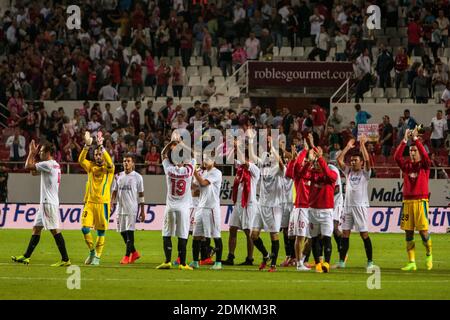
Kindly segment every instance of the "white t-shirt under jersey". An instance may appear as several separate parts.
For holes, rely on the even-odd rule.
[[[251,204],[256,205],[257,203],[256,193],[258,181],[260,176],[260,170],[255,164],[251,163],[249,163],[249,169],[251,176],[251,185],[250,194],[248,200],[248,204]],[[241,183],[238,188],[237,200],[236,204],[241,204],[242,198],[243,184]],[[240,161],[236,160],[235,162],[236,166],[236,168],[238,168],[242,165]]]
[[[198,204],[198,208],[209,208],[211,209],[220,207],[220,193],[222,181],[222,172],[216,168],[212,168],[210,171],[204,170],[200,173],[203,179],[208,180],[210,184],[207,186],[200,186],[200,194]]]
[[[193,175],[193,171],[195,167],[195,161],[193,158],[190,163],[181,167],[176,166],[171,163],[168,159],[164,159],[162,163],[166,177],[167,193],[166,201],[166,205],[170,208],[179,208],[186,209],[191,208],[192,204],[192,199],[191,188]]]
[[[269,156],[262,160],[258,160],[257,164],[261,171],[260,176],[261,177],[260,186],[259,200],[261,206],[272,207],[281,207],[281,203],[283,202],[283,187],[284,173],[279,166],[278,162],[274,158]]]
[[[40,194],[40,204],[51,204],[59,207],[59,190],[61,175],[60,165],[54,160],[49,160],[36,163],[36,170],[41,173]]]
[[[346,178],[346,182],[345,205],[347,207],[354,206],[358,206],[369,207],[368,190],[368,184],[371,174],[371,170],[366,171],[364,168],[357,172],[352,171],[351,168],[346,166],[344,171]]]
[[[137,215],[139,206],[139,193],[144,192],[144,188],[143,179],[141,175],[135,171],[133,171],[128,174],[124,172],[117,174],[114,180],[112,190],[117,192],[117,215]]]
[[[335,185],[335,190],[334,201],[335,207],[340,206],[338,205],[343,205],[343,196],[342,183],[339,169],[336,166],[329,164],[329,168],[335,172],[336,172],[337,176],[337,179]],[[337,187],[337,191],[336,193],[336,189]]]

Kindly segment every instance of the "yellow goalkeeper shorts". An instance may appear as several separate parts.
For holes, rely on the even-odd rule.
[[[90,202],[85,205],[83,211],[81,222],[82,227],[86,227],[93,228],[96,230],[106,230],[108,229],[110,214],[110,204],[108,203],[99,204]]]
[[[428,212],[429,206],[428,199],[422,199],[418,200],[404,200],[403,203],[401,218],[401,224],[400,226],[402,230],[412,231],[417,230],[417,231],[428,230],[429,226],[428,216]]]

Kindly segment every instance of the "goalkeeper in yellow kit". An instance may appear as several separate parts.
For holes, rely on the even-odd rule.
[[[87,131],[84,139],[86,144],[79,156],[78,162],[88,174],[88,180],[86,186],[85,202],[81,222],[83,235],[90,252],[90,253],[84,264],[93,265],[99,265],[105,241],[105,233],[108,228],[110,213],[111,187],[114,176],[114,165],[110,156],[107,151],[103,148],[103,138],[100,131],[97,137],[97,147],[94,152],[94,161],[90,161],[86,159],[87,154],[92,143],[93,139]],[[95,247],[91,233],[91,228],[94,228],[97,232]]]

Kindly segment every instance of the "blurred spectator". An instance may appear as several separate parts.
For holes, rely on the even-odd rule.
[[[6,144],[5,142],[6,147],[10,148],[10,161],[23,161],[26,154],[26,142],[25,138],[21,133],[21,132],[20,128],[15,128],[14,133],[15,134],[11,136],[6,140]]]
[[[157,83],[157,87],[155,96],[158,97],[163,96],[164,98],[167,94],[167,91],[171,74],[171,70],[170,66],[168,66],[165,58],[160,59],[160,65],[156,71]]]
[[[98,95],[98,99],[104,101],[114,101],[118,100],[119,96],[118,92],[117,91],[113,86],[112,84],[112,80],[109,80],[107,84],[101,88]]]
[[[408,39],[408,50],[407,52],[408,56],[411,56],[412,51],[416,48],[420,47],[420,39],[423,34],[422,28],[419,24],[419,18],[415,17],[413,21],[409,22],[407,29]]]
[[[148,100],[147,103],[147,107],[144,113],[145,126],[145,130],[148,132],[152,132],[156,131],[155,118],[155,114],[153,110],[152,111],[153,105],[153,100]]]
[[[94,114],[91,118],[91,122],[90,120],[87,126],[87,130],[88,130],[95,135],[96,135],[96,133],[102,126],[100,122],[99,123],[97,114]]]
[[[147,154],[145,158],[145,163],[147,167],[146,174],[159,174],[160,172],[160,166],[159,168],[160,162],[160,154],[158,151],[157,147],[153,145],[150,150]]]
[[[412,83],[411,93],[413,98],[414,98],[416,103],[426,103],[428,102],[429,94],[430,79],[429,77],[421,67],[418,71],[418,76],[414,78],[413,82]]]
[[[255,37],[255,33],[251,32],[249,37],[245,42],[245,47],[246,55],[248,60],[256,60],[259,58],[260,46],[260,41]]]
[[[105,106],[105,110],[102,115],[102,120],[106,131],[111,132],[113,128],[112,124],[113,124],[114,119],[112,113],[110,112],[111,106],[109,103],[106,103]]]
[[[144,85],[143,82],[142,69],[141,65],[137,62],[132,62],[128,71],[127,76],[131,79],[132,87],[132,95],[134,98],[134,100],[139,100],[142,98],[143,94],[143,89]]]
[[[8,177],[9,179],[8,172],[8,168],[2,164],[0,164],[0,203],[7,203],[8,195]]]
[[[208,82],[208,85],[204,87],[203,91],[203,95],[209,98],[215,94],[216,92],[216,88],[214,79],[210,79]]]
[[[203,65],[205,65],[210,67],[212,66],[211,62],[212,46],[212,38],[210,33],[209,32],[207,27],[205,26],[203,29],[202,51]]]
[[[447,164],[450,165],[450,131],[448,134],[447,132],[447,137],[445,141],[445,145],[447,152],[448,150],[448,155]]]
[[[380,143],[382,147],[382,154],[385,158],[385,162],[387,162],[387,160],[391,154],[391,152],[393,145],[394,139],[393,135],[394,133],[393,126],[391,125],[389,116],[385,115],[383,118],[382,129],[382,133],[380,137]]]
[[[141,103],[140,101],[136,101],[135,103],[135,107],[130,114],[130,122],[134,129],[135,133],[139,133],[141,130],[141,129],[140,122],[141,124],[140,117],[140,113],[139,111],[141,107]]]
[[[155,86],[156,80],[156,75],[154,58],[149,50],[147,50],[146,53],[145,61],[145,65],[147,68],[147,72],[145,80],[145,86],[150,87],[151,87],[153,91]]]
[[[272,37],[268,29],[264,28],[262,31],[262,35],[260,41],[261,52],[264,60],[271,61],[273,57],[273,52],[274,42]]]
[[[187,68],[190,64],[190,59],[192,54],[193,42],[193,36],[192,32],[189,27],[189,23],[185,22],[184,21],[181,33],[180,43],[180,47],[182,62],[184,67]]]
[[[184,80],[185,76],[184,70],[179,59],[177,59],[173,68],[171,72],[172,80],[173,96],[176,97],[181,98],[184,84]]]
[[[311,39],[313,43],[316,43],[318,37],[320,33],[322,24],[326,21],[323,15],[321,15],[317,7],[316,6],[313,10],[313,15],[309,16],[309,21],[311,25],[310,30]]]
[[[347,42],[349,41],[349,37],[345,34],[339,29],[338,28],[334,41],[336,44],[336,55],[335,57],[336,61],[346,61],[347,59],[345,52],[345,50],[347,46]]]
[[[325,61],[328,53],[328,49],[330,38],[328,35],[324,26],[320,26],[320,33],[316,36],[315,43],[315,47],[311,52],[308,57],[309,60],[314,61],[316,56],[319,55],[320,61]]]
[[[400,47],[396,56],[395,59],[394,67],[395,71],[395,86],[397,90],[401,87],[405,87],[405,73],[408,67],[408,57],[405,52],[405,49],[402,47]]]
[[[439,149],[443,147],[444,145],[444,138],[446,135],[446,131],[448,130],[447,125],[447,121],[443,118],[443,114],[442,110],[438,110],[435,117],[432,118],[431,123],[431,131],[432,129],[431,138],[431,147],[434,149]]]
[[[446,85],[446,87],[443,93],[442,92],[441,101],[444,102],[446,105],[450,99],[450,81],[448,81]]]
[[[379,79],[379,87],[383,88],[384,89],[387,87],[391,87],[391,84],[390,73],[393,67],[394,62],[391,53],[385,48],[384,44],[381,44],[379,50],[379,54],[377,60],[375,69],[378,75]]]
[[[445,11],[441,9],[438,13],[438,17],[436,20],[437,24],[438,22],[438,27],[441,32],[441,40],[444,48],[447,48],[448,46],[448,30],[450,23],[448,17],[445,16],[444,12]]]
[[[123,127],[127,126],[128,122],[128,116],[127,111],[128,101],[126,100],[122,100],[121,105],[116,109],[115,120],[118,126]]]
[[[355,123],[357,127],[360,124],[367,124],[367,121],[373,116],[367,112],[362,110],[360,104],[356,104],[355,107],[356,112],[355,119]]]
[[[449,178],[447,173],[446,172],[442,167],[443,167],[443,165],[440,161],[437,154],[434,152],[430,154],[431,165],[432,169],[431,167],[429,178],[432,179],[447,179]]]
[[[327,121],[326,112],[321,106],[316,103],[315,103],[311,105],[313,122],[314,132],[316,132],[319,137],[321,137],[323,133],[325,125]]]
[[[363,94],[370,89],[371,79],[371,62],[369,56],[369,52],[366,48],[363,53],[357,58],[353,60],[353,69],[355,73],[355,77],[358,81],[356,87],[355,102],[359,103],[359,99],[363,99]]]
[[[332,113],[328,118],[326,125],[328,126],[333,125],[333,128],[334,126],[336,132],[341,132],[341,126],[343,119],[343,118],[338,112],[338,107],[336,106],[332,108]]]
[[[412,130],[416,127],[417,123],[415,119],[410,115],[410,111],[409,109],[405,109],[404,112],[404,117],[403,117],[405,124],[406,122],[406,127],[411,130]]]

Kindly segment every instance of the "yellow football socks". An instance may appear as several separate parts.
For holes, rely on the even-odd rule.
[[[407,247],[406,245],[407,251],[409,262],[415,262],[415,244],[414,240],[410,240],[412,241],[406,241]]]
[[[91,233],[90,232],[86,234],[84,234],[84,238],[87,245],[90,251],[94,250],[93,242],[93,238]]]
[[[104,246],[105,240],[105,236],[97,236],[96,242],[96,246],[95,248],[96,252],[96,256],[99,258],[101,257]]]
[[[430,238],[429,237],[427,241],[423,241],[423,245],[425,246],[426,251],[426,255],[429,256],[432,254],[432,242]]]

